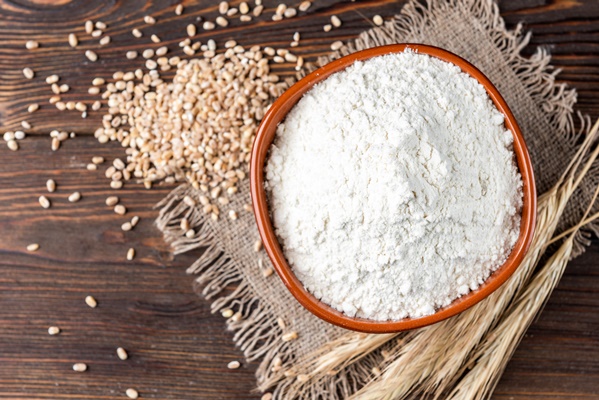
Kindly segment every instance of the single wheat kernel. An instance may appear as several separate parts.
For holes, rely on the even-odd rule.
[[[107,197],[105,202],[107,206],[113,207],[114,206],[119,202],[119,198],[116,196],[110,196],[108,197]]]
[[[140,217],[138,216],[133,216],[131,220],[131,226],[134,227],[137,225],[140,219]]]
[[[98,168],[99,167],[95,164],[93,163],[89,163],[86,165],[86,169],[90,171],[96,171]],[[83,113],[86,114],[86,112]]]
[[[26,45],[25,45],[28,50],[37,49],[39,47],[39,43],[36,41],[30,40],[26,42]]]
[[[283,15],[287,8],[287,5],[282,3],[278,5],[275,11],[275,13],[279,15]]]
[[[131,33],[132,33],[133,36],[137,38],[141,38],[143,35],[142,31],[136,28],[134,28]]]
[[[40,198],[38,199],[41,206],[46,209],[50,208],[51,204],[48,198],[42,195],[42,196],[38,197]]]
[[[91,50],[86,50],[85,55],[91,62],[93,62],[97,61],[98,57],[96,53]]]
[[[92,296],[89,296],[89,295],[85,297],[85,302],[88,306],[92,308],[96,308],[97,307],[97,303],[96,299]]]
[[[122,347],[118,347],[116,351],[117,355],[120,360],[126,360],[128,359],[128,355],[127,351],[123,348]]]
[[[298,335],[297,332],[293,331],[291,332],[289,332],[283,335],[282,336],[282,340],[285,342],[289,342],[294,340],[297,339]]]
[[[253,10],[252,12],[255,17],[259,17],[261,15],[264,8],[262,5],[257,5]]]
[[[126,214],[127,211],[125,206],[120,204],[117,204],[114,208],[114,212],[119,215],[122,215]]]
[[[21,124],[21,126],[25,129],[31,129],[31,127],[30,123],[26,121],[22,121]]]
[[[77,202],[81,199],[81,195],[80,192],[75,192],[68,196],[68,201],[72,203]]]
[[[326,32],[327,32],[331,31],[332,27],[332,25],[331,24],[327,24],[323,26],[323,31]]]
[[[336,41],[332,43],[330,47],[331,47],[331,50],[335,51],[340,49],[343,45],[343,42],[341,41]]]
[[[151,37],[152,42],[156,43],[160,43],[161,41],[161,40],[156,34],[152,34]]]
[[[56,335],[60,333],[60,328],[55,326],[50,326],[48,329],[48,334],[51,335]]]
[[[262,248],[262,242],[259,238],[254,244],[254,250],[255,252],[259,252]]]
[[[228,20],[225,18],[221,16],[218,16],[215,21],[216,23],[217,24],[222,27],[227,27],[228,25]]]
[[[273,394],[269,392],[262,394],[261,400],[272,400],[273,398]]]
[[[168,51],[168,47],[164,46],[160,47],[161,48],[156,49],[155,54],[160,57],[164,56]]]
[[[300,34],[299,32],[295,32],[293,36],[293,41],[295,42],[299,42],[300,40]]]
[[[243,22],[250,22],[252,19],[252,17],[248,15],[241,15],[239,18],[240,21]]]
[[[381,374],[382,371],[381,370],[379,367],[373,367],[371,370],[372,374],[377,376]]]
[[[221,1],[219,4],[219,13],[224,15],[225,14],[226,14],[229,8],[229,6],[227,2],[225,1]]]
[[[19,147],[18,142],[12,139],[7,142],[7,146],[11,151],[15,151],[19,150]]]
[[[117,190],[122,188],[123,184],[123,182],[121,181],[111,181],[110,183],[110,187],[113,189]]]
[[[175,14],[179,16],[182,15],[184,8],[182,4],[178,4],[175,9]]]
[[[133,260],[135,256],[135,250],[134,248],[130,248],[127,252],[126,257],[129,261]]]
[[[87,34],[91,34],[94,29],[94,25],[92,21],[88,20],[87,20],[84,25],[85,31]]]
[[[299,10],[303,12],[307,11],[310,7],[311,6],[311,2],[309,1],[303,1],[298,7]]]
[[[121,229],[124,231],[130,231],[132,228],[132,226],[130,222],[126,222],[121,225]]]
[[[97,29],[93,31],[92,30],[91,36],[95,38],[96,38],[100,37],[103,33],[103,31],[98,29]]]
[[[232,17],[233,16],[237,14],[238,13],[238,9],[236,8],[229,8],[229,9],[226,14],[226,16]]]
[[[222,311],[221,314],[224,318],[228,318],[232,317],[234,313],[232,309],[226,309]]]
[[[375,15],[373,18],[374,25],[381,26],[384,22],[383,18],[379,15]]]
[[[56,184],[54,180],[52,179],[48,179],[46,183],[47,192],[52,193],[56,190]]]
[[[35,252],[36,251],[40,248],[39,244],[35,243],[31,243],[33,244],[30,244],[26,247],[27,251],[31,252]]]
[[[187,34],[190,37],[192,37],[196,35],[197,31],[197,29],[195,25],[193,24],[188,24],[186,28]]]
[[[85,372],[87,369],[87,365],[84,363],[74,363],[72,367],[74,371],[79,372]]]
[[[238,216],[237,215],[236,211],[234,210],[230,210],[228,213],[229,218],[232,220],[236,220]]]
[[[34,71],[30,68],[26,67],[27,68],[24,68],[22,72],[25,77],[25,78],[29,79],[33,79],[35,75]]]
[[[156,23],[156,19],[151,16],[148,15],[144,16],[144,22],[147,24],[152,25]]]
[[[241,364],[240,363],[239,361],[232,361],[227,364],[227,368],[231,369],[235,369],[239,368]]]
[[[239,6],[239,12],[242,14],[248,14],[249,10],[249,6],[248,6],[247,2],[241,2]]]
[[[262,274],[264,278],[270,277],[273,273],[274,272],[272,268],[267,268],[263,270]]]
[[[132,388],[128,388],[125,392],[126,396],[130,398],[131,399],[136,399],[140,396],[139,395],[138,391]]]
[[[27,111],[30,113],[37,111],[39,109],[39,105],[36,103],[32,103],[34,104],[29,105]]]
[[[91,160],[93,164],[99,165],[105,162],[104,157],[98,156],[93,156]]]
[[[75,47],[77,46],[79,42],[77,37],[74,33],[70,33],[68,36],[68,42],[71,47]]]
[[[287,8],[283,14],[285,18],[292,18],[296,16],[297,14],[297,10],[294,8]]]
[[[330,20],[331,20],[332,25],[335,27],[340,27],[342,25],[342,21],[336,15],[332,15]]]
[[[195,230],[193,229],[189,229],[185,234],[186,237],[190,239],[194,237],[195,237]]]

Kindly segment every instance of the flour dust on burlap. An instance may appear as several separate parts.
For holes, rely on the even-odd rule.
[[[240,214],[237,220],[220,219],[217,223],[205,217],[200,210],[181,201],[186,194],[197,198],[200,194],[187,185],[182,185],[161,202],[157,223],[175,254],[202,248],[201,256],[187,271],[196,275],[196,291],[212,302],[213,312],[231,307],[238,316],[227,321],[228,328],[235,333],[234,340],[249,361],[259,361],[257,384],[259,389],[272,391],[276,398],[321,398],[340,399],[348,397],[373,378],[401,349],[401,340],[411,333],[397,335],[381,335],[376,345],[351,355],[346,363],[334,373],[310,379],[310,372],[292,366],[310,365],[317,358],[336,348],[356,348],[364,334],[355,334],[321,321],[298,304],[275,274],[265,277],[257,259],[262,258],[262,268],[271,268],[265,252],[256,253],[253,247],[258,235],[253,216],[248,212]],[[572,112],[576,99],[576,91],[556,82],[556,71],[549,65],[550,57],[542,48],[530,58],[521,57],[520,52],[528,43],[530,36],[522,34],[520,26],[511,32],[506,29],[496,4],[491,0],[428,0],[424,5],[418,1],[409,1],[397,16],[380,27],[370,29],[335,53],[318,61],[322,64],[356,51],[380,45],[399,43],[423,43],[444,48],[464,58],[479,68],[496,86],[503,95],[515,116],[525,137],[534,166],[538,193],[542,193],[554,184],[575,152],[580,132],[587,132],[588,118],[580,118]],[[587,179],[564,214],[561,229],[577,223],[599,177],[596,169]],[[232,209],[242,209],[249,199],[249,185],[246,180],[232,204]],[[198,234],[191,239],[181,235],[179,224],[185,216]],[[579,254],[589,239],[589,230],[597,231],[597,226],[590,226],[578,239],[575,253]],[[290,332],[298,332],[297,340],[284,341],[281,336]],[[237,289],[226,293],[221,290],[232,285]]]

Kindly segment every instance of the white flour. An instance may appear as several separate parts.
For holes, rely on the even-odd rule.
[[[395,320],[428,315],[481,285],[491,273],[505,261],[518,238],[522,200],[522,182],[514,158],[511,133],[504,126],[503,117],[491,102],[482,85],[452,64],[410,51],[359,62],[317,85],[298,102],[278,129],[266,167],[266,184],[274,226],[288,261],[307,289],[322,301],[347,314],[377,320]]]

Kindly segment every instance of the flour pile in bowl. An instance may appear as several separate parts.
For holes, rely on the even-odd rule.
[[[515,161],[512,133],[505,128],[503,116],[495,107],[481,84],[454,65],[426,55],[408,51],[358,62],[315,86],[298,102],[279,126],[265,168],[266,187],[273,224],[287,259],[295,274],[315,297],[348,315],[381,321],[426,316],[477,288],[507,259],[518,238],[522,203],[522,181]]]

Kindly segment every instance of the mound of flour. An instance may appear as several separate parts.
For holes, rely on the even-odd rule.
[[[266,166],[266,185],[273,223],[287,259],[296,275],[310,292],[322,301],[347,314],[375,320],[394,320],[428,315],[481,285],[508,257],[518,238],[522,200],[522,183],[513,152],[513,135],[505,128],[503,115],[495,108],[482,85],[453,65],[432,57],[409,51],[359,62],[319,83],[299,101],[279,127]]]

